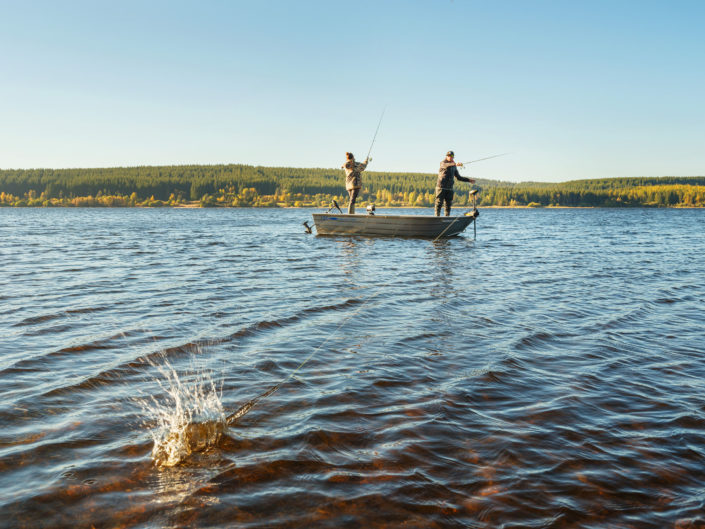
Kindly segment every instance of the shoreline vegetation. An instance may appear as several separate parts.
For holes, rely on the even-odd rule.
[[[347,203],[343,172],[338,169],[269,167],[230,164],[217,165],[151,166],[84,169],[46,169],[0,170],[0,207],[329,207],[333,199],[342,206]],[[484,207],[564,208],[569,207],[663,207],[696,208],[705,207],[705,176],[681,177],[642,177],[577,180],[558,183],[526,182],[514,183],[478,178],[465,171],[477,181],[473,187],[479,189],[477,205]],[[436,173],[397,173],[366,171],[363,176],[363,188],[358,199],[358,207],[374,204],[378,207],[429,207],[433,205]],[[454,207],[467,207],[473,204],[467,192],[470,188],[461,184],[456,187]]]

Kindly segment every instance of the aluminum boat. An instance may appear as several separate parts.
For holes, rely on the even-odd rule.
[[[479,213],[475,208],[474,210],[464,215],[443,217],[430,215],[397,215],[312,213],[317,235],[348,235],[371,236],[408,237],[433,238],[452,237],[461,233],[475,220]]]

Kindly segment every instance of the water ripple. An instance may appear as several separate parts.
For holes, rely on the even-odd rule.
[[[3,263],[0,285],[0,426],[0,517],[3,527],[331,527],[494,527],[704,528],[705,493],[700,476],[705,454],[705,314],[705,218],[699,210],[489,210],[480,217],[476,242],[467,237],[441,241],[311,237],[299,229],[309,212],[301,210],[0,210]]]

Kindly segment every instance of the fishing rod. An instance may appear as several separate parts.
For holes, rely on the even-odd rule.
[[[379,130],[384,114],[386,110],[386,106],[385,106],[380,117],[375,133],[366,158],[369,161],[370,154],[376,139],[377,134]]]
[[[499,154],[474,160],[467,162],[461,162],[461,165],[467,165],[473,163],[490,159],[503,156],[510,154],[511,153],[503,153]]]

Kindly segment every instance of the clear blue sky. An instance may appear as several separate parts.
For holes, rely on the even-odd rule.
[[[434,172],[446,150],[454,149],[461,161],[507,152],[513,154],[471,166],[463,173],[492,179],[552,181],[617,176],[705,175],[705,1],[534,0],[312,1],[12,1],[0,0],[0,168],[90,167],[207,163],[240,163],[271,166],[339,167],[347,149],[364,158],[383,107],[387,109],[374,149],[371,170]]]

